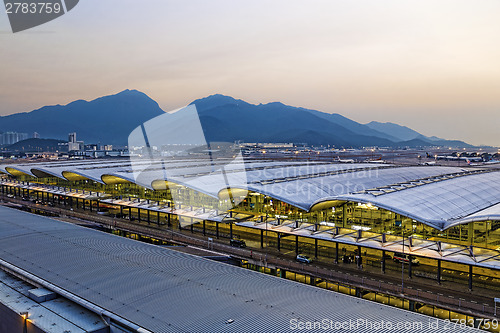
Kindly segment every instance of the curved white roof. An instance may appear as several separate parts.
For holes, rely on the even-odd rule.
[[[134,182],[150,189],[154,181],[162,180],[183,185],[214,197],[218,196],[219,192],[228,188],[238,188],[264,194],[308,211],[316,204],[329,201],[349,201],[369,203],[411,218],[441,230],[457,224],[475,221],[500,220],[500,169],[490,169],[432,166],[400,166],[385,164],[262,160],[187,158],[186,159],[138,160],[131,162],[127,159],[13,164],[0,166],[0,171],[8,172],[8,167],[33,176],[36,170],[62,178],[65,171],[74,173],[102,183],[103,176],[110,175]]]

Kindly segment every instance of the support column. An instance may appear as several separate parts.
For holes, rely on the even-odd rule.
[[[358,258],[357,267],[360,268],[362,267],[362,259],[361,246],[358,245],[357,250],[358,254]],[[359,231],[361,231],[360,229]]]
[[[191,233],[194,233],[194,220],[195,219],[191,218],[190,229]]]
[[[132,208],[130,207],[128,207],[128,218],[130,222],[132,218]]]
[[[229,223],[230,229],[230,239],[233,239],[233,226],[232,222]]]
[[[469,269],[468,282],[468,286],[470,291],[472,291],[473,283],[473,266],[471,265],[469,265]]]
[[[161,212],[157,211],[157,224],[159,227],[160,223],[160,213]]]
[[[205,237],[206,233],[206,222],[207,221],[203,220],[203,234]]]
[[[120,218],[123,218],[123,207],[124,206],[120,205]],[[78,206],[77,207],[78,209]]]
[[[141,222],[141,215],[140,208],[137,208],[138,222]]]
[[[318,254],[318,239],[316,239],[314,240],[315,246],[315,255],[314,255],[317,260]]]
[[[93,207],[93,201],[92,200],[88,201],[90,202],[89,206],[90,210],[91,213],[93,209],[92,205]]]
[[[438,284],[441,284],[441,261],[439,258],[437,261],[437,280]]]
[[[415,301],[413,300],[409,300],[409,310],[411,311],[415,311]]]
[[[474,245],[473,243],[474,229],[474,225],[473,223],[469,223],[468,226],[468,245]]]
[[[315,286],[316,284],[316,279],[315,277],[311,275],[310,278],[310,285]]]
[[[299,253],[299,245],[298,241],[299,243],[298,237],[300,236],[295,236],[295,254],[298,255]]]
[[[150,211],[151,210],[147,209],[147,223],[150,224]]]
[[[409,255],[408,258],[409,258],[409,262],[408,275],[411,280],[412,276],[412,262],[413,256]]]
[[[264,230],[261,230],[260,241],[261,248],[265,247],[264,246]]]
[[[219,239],[219,222],[216,222],[216,238]]]
[[[335,246],[336,244],[335,249],[336,249],[335,254],[335,263],[338,264],[339,262],[339,243],[337,242],[335,242]]]
[[[347,223],[347,204],[344,204],[342,207],[342,227],[344,227],[344,229]]]
[[[382,251],[381,267],[382,273],[386,274],[385,273],[386,269],[386,252],[384,251]]]
[[[281,235],[278,231],[277,236],[277,247],[278,251],[280,251]]]

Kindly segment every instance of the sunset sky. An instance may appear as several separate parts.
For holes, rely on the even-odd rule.
[[[500,146],[500,0],[418,0],[355,0],[296,1],[184,0],[80,0],[80,4],[67,14],[42,26],[12,35],[5,11],[0,11],[0,115],[29,111],[45,105],[66,104],[76,99],[91,99],[129,89],[140,90],[159,102],[165,111],[181,107],[195,99],[217,93],[225,94],[254,103],[281,102],[331,113],[336,112],[362,123],[373,120],[400,123],[427,135],[464,140],[470,143]]]

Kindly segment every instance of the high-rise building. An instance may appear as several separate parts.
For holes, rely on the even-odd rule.
[[[38,132],[34,132],[33,134],[33,138],[38,139],[40,138],[40,136]]]
[[[27,140],[29,137],[30,136],[26,133],[18,133],[18,141],[20,141]]]
[[[6,145],[10,145],[18,142],[24,140],[28,139],[28,134],[26,133],[8,132],[6,132],[1,134],[0,144]]]
[[[69,152],[74,151],[78,151],[80,150],[82,146],[81,146],[80,142],[77,142],[76,137],[76,132],[72,132],[74,133],[69,133],[68,138],[68,150]]]

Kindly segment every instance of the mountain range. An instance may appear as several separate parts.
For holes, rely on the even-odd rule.
[[[278,102],[257,105],[227,96],[216,94],[191,102],[196,106],[206,139],[211,142],[233,142],[239,140],[246,142],[282,142],[305,143],[312,145],[328,145],[347,148],[368,146],[391,147],[445,146],[458,147],[472,147],[463,141],[446,140],[434,137],[427,137],[407,127],[391,123],[371,122],[367,124],[361,124],[339,114],[331,114],[313,110],[285,105]],[[76,132],[78,140],[83,140],[87,143],[101,143],[119,145],[126,145],[128,136],[133,129],[151,119],[164,114],[158,103],[143,93],[136,90],[126,90],[117,94],[103,97],[90,101],[78,100],[65,105],[46,106],[33,111],[0,117],[0,131],[9,132],[39,133],[41,137],[67,140],[69,132]]]

